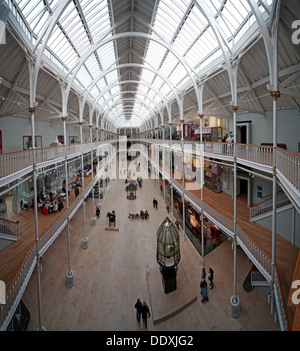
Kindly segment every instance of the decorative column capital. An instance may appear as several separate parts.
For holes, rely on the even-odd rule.
[[[280,99],[280,91],[271,91],[270,94],[272,97],[275,102],[279,97]]]
[[[77,123],[81,126],[83,125],[83,122],[81,121]]]
[[[201,120],[204,116],[204,114],[198,114],[198,116]]]
[[[67,117],[61,117],[61,118],[64,123],[67,119]]]
[[[36,107],[29,107],[28,110],[30,114],[34,114],[36,110]]]
[[[236,113],[239,109],[239,106],[232,106],[232,111]]]
[[[93,127],[92,123],[90,126],[89,124],[89,128],[92,128]]]

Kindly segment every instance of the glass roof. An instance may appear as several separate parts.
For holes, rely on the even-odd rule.
[[[141,84],[137,84],[135,96],[137,100],[135,104],[131,101],[131,110],[125,110],[126,100],[121,105],[119,100],[125,97],[122,92],[120,72],[117,68],[119,63],[117,40],[109,41],[90,54],[78,71],[75,81],[80,91],[89,91],[89,101],[97,100],[96,108],[103,112],[108,111],[107,116],[114,124],[115,128],[129,125],[138,127],[142,125],[143,121],[153,116],[153,110],[164,107],[164,101],[174,101],[174,92],[186,91],[191,85],[191,73],[195,78],[209,64],[222,55],[222,51],[204,9],[200,7],[197,0],[160,0],[152,21],[149,25],[148,31],[155,40],[146,40],[146,51],[143,58],[144,68],[140,69],[139,78]],[[70,0],[68,5],[60,16],[47,43],[46,55],[65,73],[73,69],[81,57],[95,44],[114,35],[113,0]],[[220,31],[228,48],[232,48],[254,21],[252,13],[247,0],[202,0],[206,8],[217,24]],[[43,33],[60,0],[5,0],[27,32],[31,34],[31,40],[35,43]],[[264,7],[259,5],[262,13],[266,6],[272,5],[272,0],[267,0]],[[107,69],[107,75],[102,75]],[[143,6],[141,1],[138,6]]]

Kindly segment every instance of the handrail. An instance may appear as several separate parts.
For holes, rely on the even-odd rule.
[[[1,232],[0,235],[2,234],[11,236],[15,239],[19,239],[19,221],[15,222],[1,218],[0,219]]]
[[[283,185],[282,176],[287,183],[295,188],[288,187],[286,190],[296,199],[296,203],[299,203],[300,199],[300,154],[295,153],[281,148],[265,145],[239,144],[240,143],[233,144],[217,142],[203,142],[204,148],[204,156],[211,157],[233,159],[234,154],[233,151],[235,146],[237,162],[245,161],[250,162],[251,167],[260,169],[265,171],[272,172],[275,160],[275,163],[278,176]],[[164,143],[165,147],[170,147],[174,144],[193,145],[199,145],[199,142],[188,142],[177,140],[145,139],[135,139],[138,141],[148,143],[153,143],[157,145]]]
[[[254,206],[250,207],[250,220],[251,220],[257,216],[273,211],[273,199],[271,198],[257,204]],[[291,202],[287,195],[283,192],[281,192],[277,194],[276,199],[276,209],[289,205]]]
[[[95,149],[99,146],[104,143],[112,143],[117,141],[115,140],[111,140],[109,141],[104,141],[89,143],[67,145],[63,145],[51,147],[32,149],[0,154],[0,179],[15,173],[33,165],[33,163],[38,164],[49,161],[72,155],[83,151],[85,153]]]
[[[36,262],[36,247],[34,243],[29,250],[23,262],[7,290],[6,299],[6,305],[0,305],[0,330],[5,330],[11,318],[12,317],[23,292],[34,267]],[[67,210],[60,216],[58,220],[39,237],[39,254],[44,253],[46,244],[52,238],[56,239],[57,233],[62,231],[64,222],[68,218],[70,214],[79,203],[84,200],[85,195],[89,192],[94,184],[99,178],[106,165],[110,163],[115,154],[114,154],[108,159],[101,160],[101,170],[99,173],[78,196]]]
[[[290,329],[290,325],[289,320],[287,314],[286,305],[282,302],[284,301],[283,296],[282,289],[278,278],[279,276],[277,264],[275,264],[274,285],[275,302],[276,302],[279,320],[279,323],[282,331],[289,331]]]
[[[237,238],[244,247],[252,254],[263,269],[265,274],[269,277],[271,273],[271,267],[270,258],[264,253],[262,249],[257,246],[241,228],[237,224],[238,232]],[[256,163],[258,161],[269,165],[270,161],[270,156],[272,153],[268,151],[267,157],[258,157],[257,159],[256,152],[251,148],[246,148],[245,144],[240,144],[244,150],[243,153],[240,149],[239,156],[251,160],[255,159]],[[226,228],[232,228],[233,222],[229,219],[223,219],[227,216],[219,216],[219,219]],[[209,205],[205,204],[205,211],[211,214],[212,217],[217,216],[218,211],[214,209]],[[0,326],[0,330],[4,321],[3,316],[3,310],[7,311],[7,304],[4,309],[1,305]],[[269,146],[258,146],[259,150],[272,150],[273,153],[273,148]],[[19,286],[22,279],[18,276],[14,282]],[[291,158],[295,156],[298,163],[300,159],[300,156],[292,154]],[[276,302],[279,307],[283,304],[283,301]],[[9,289],[17,290],[13,284]],[[2,154],[0,157],[0,166],[2,161],[1,156],[7,154]],[[299,176],[299,173],[297,173],[297,177],[293,180],[297,180]],[[225,143],[215,143],[221,146]],[[81,197],[79,195],[77,201],[80,201]],[[282,165],[279,161],[276,166]],[[145,140],[146,142],[151,141],[149,140]],[[14,295],[15,293],[8,293]],[[113,139],[112,142],[116,142]],[[1,170],[4,167],[0,167]],[[221,152],[222,147],[219,151]],[[89,147],[91,144],[89,142]],[[79,144],[81,149],[81,144]],[[279,154],[281,151],[279,149]],[[30,156],[32,154],[29,152]],[[52,149],[53,148],[47,148]],[[286,173],[289,174],[289,172]],[[280,290],[280,284],[279,287]]]
[[[264,275],[268,282],[272,282],[272,261],[270,256],[252,239],[250,237],[246,231],[237,223],[236,228],[237,242],[259,270]],[[287,314],[279,281],[278,277],[279,277],[276,263],[275,265],[275,274],[274,288],[275,297],[281,330],[289,330],[289,326]],[[216,222],[220,224],[231,232],[231,236],[233,236],[234,222],[214,208],[203,201],[203,210],[205,215],[207,214],[214,218]],[[196,195],[185,189],[183,191],[183,186],[171,177],[170,176],[172,183],[177,183],[176,185],[180,184],[181,190],[185,195],[187,191],[189,196],[194,203],[201,201]],[[161,167],[151,159],[152,164],[162,172]],[[198,202],[197,206],[201,209],[201,205]],[[215,219],[216,213],[217,217]]]

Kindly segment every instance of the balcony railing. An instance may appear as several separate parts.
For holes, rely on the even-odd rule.
[[[265,214],[272,213],[273,209],[273,202],[272,195],[271,197],[264,201],[254,206],[250,207],[250,220],[255,220],[255,218],[265,215]],[[290,200],[285,193],[282,192],[276,195],[276,209],[279,209],[283,207],[287,206],[291,204]]]
[[[9,287],[6,296],[6,302],[4,305],[0,305],[0,331],[6,329],[22,296],[36,263],[36,247],[34,244],[28,252],[23,262],[12,283]],[[94,184],[99,178],[108,163],[109,164],[115,155],[115,152],[111,155],[107,155],[105,159],[102,160],[100,164],[102,168],[98,175],[88,185],[80,194],[70,206],[59,218],[39,239],[39,255],[43,254],[49,246],[49,242],[52,242],[65,227],[64,223],[66,222],[68,218],[91,190]]]
[[[3,238],[15,241],[19,239],[19,222],[16,222],[10,221],[6,219],[0,218],[0,238]]]
[[[289,181],[299,192],[300,189],[300,154],[293,153],[279,148],[277,148],[276,153],[276,164],[278,169]]]
[[[272,173],[273,166],[275,161],[278,172],[280,172],[284,178],[283,180],[288,182],[292,186],[295,191],[292,195],[296,197],[296,202],[300,203],[300,154],[295,153],[279,148],[274,149],[272,146],[241,144],[235,144],[237,161],[242,160],[252,163],[249,165],[255,169],[255,165],[262,166],[257,168]],[[204,154],[213,155],[217,158],[217,156],[231,158],[234,156],[234,144],[215,142],[203,142],[204,148]],[[158,145],[164,144],[166,147],[178,145],[181,150],[181,145],[199,145],[199,142],[186,141],[182,142],[178,140],[166,140],[164,141],[160,139],[136,139],[136,141],[151,143]],[[197,149],[193,150],[193,148],[185,150],[196,154]]]
[[[95,150],[100,146],[106,143],[113,143],[115,140],[80,144],[61,146],[50,147],[44,148],[40,148],[14,152],[0,154],[0,179],[13,174],[33,165],[34,163],[37,164],[61,158],[83,152],[84,153],[88,153],[91,149]]]
[[[236,225],[236,235],[238,244],[244,251],[259,270],[264,276],[269,283],[272,279],[272,261],[270,256],[254,241],[250,237],[237,223]],[[204,202],[203,203],[203,207],[204,215],[212,218],[217,225],[224,228],[226,233],[233,238],[234,230],[234,222],[211,206]],[[275,294],[275,300],[277,308],[278,316],[281,329],[285,331],[289,329],[287,315],[278,278],[278,272],[275,268],[275,280],[274,284]],[[201,211],[201,202],[200,198],[184,189],[183,185],[178,182],[174,179],[170,177],[170,179],[182,193],[186,195],[187,199],[191,199],[192,203],[195,204]],[[152,164],[161,171],[162,171],[161,167],[155,162],[151,160]]]

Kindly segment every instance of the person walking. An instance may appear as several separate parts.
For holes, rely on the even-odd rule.
[[[202,299],[201,301],[202,303],[209,300],[207,294],[207,283],[205,279],[201,279],[203,280],[200,283],[200,294],[202,295]]]
[[[214,272],[212,268],[209,268],[208,277],[209,282],[210,280],[209,286],[210,284],[210,289],[212,289],[214,287],[213,282]]]
[[[100,214],[100,210],[98,206],[96,208],[96,215],[99,219]]]
[[[202,280],[206,278],[206,272],[204,267],[202,270],[202,272],[201,276]]]
[[[150,318],[150,311],[148,305],[147,306],[146,301],[143,301],[142,310],[142,317],[145,328],[147,329],[147,319]]]
[[[139,298],[138,298],[136,302],[134,308],[135,306],[136,312],[136,317],[139,324],[140,322],[140,320],[142,312],[142,303]]]

